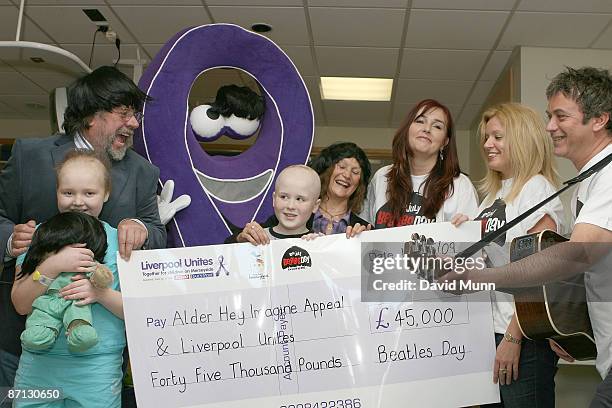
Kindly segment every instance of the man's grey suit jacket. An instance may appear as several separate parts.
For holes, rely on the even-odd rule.
[[[0,257],[4,256],[7,242],[15,224],[21,224],[33,219],[38,224],[58,213],[56,194],[55,166],[61,162],[67,152],[75,147],[73,137],[61,134],[41,139],[37,138],[17,139],[13,147],[11,157],[0,174]],[[163,248],[166,244],[166,231],[159,218],[156,197],[159,169],[130,149],[122,161],[112,161],[111,177],[112,185],[109,200],[105,203],[99,218],[116,228],[119,222],[125,218],[137,218],[144,223],[148,231],[148,248]],[[14,260],[4,263],[4,270],[1,277],[0,304],[0,349],[19,355],[21,351],[19,336],[23,328],[24,319],[16,314],[10,298],[10,289],[14,276]]]

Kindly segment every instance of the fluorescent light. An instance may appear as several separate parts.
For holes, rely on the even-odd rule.
[[[322,100],[349,100],[372,101],[390,101],[393,83],[393,79],[381,78],[367,78],[345,77],[321,77],[320,87]]]

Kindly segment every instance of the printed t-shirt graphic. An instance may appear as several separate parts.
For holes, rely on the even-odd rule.
[[[423,203],[424,197],[417,192],[413,192],[408,206],[398,220],[393,223],[393,214],[391,210],[389,202],[385,203],[376,213],[375,224],[375,229],[419,224],[435,222],[435,218],[429,218],[423,215]]]
[[[576,202],[576,207],[575,211],[576,211],[575,217],[577,218],[578,217],[583,206],[584,205],[582,201],[580,201],[577,197]]]
[[[498,197],[491,205],[483,210],[474,220],[481,220],[482,236],[486,234],[497,230],[506,224],[506,204],[504,200]],[[506,239],[506,233],[504,233],[493,241],[503,247]]]

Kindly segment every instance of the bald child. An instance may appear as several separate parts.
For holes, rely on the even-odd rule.
[[[236,242],[250,242],[255,245],[266,244],[272,239],[299,238],[311,232],[307,227],[307,223],[310,218],[317,210],[320,203],[320,179],[317,173],[309,167],[304,165],[292,165],[284,169],[277,178],[273,195],[273,207],[278,224],[265,228],[254,222],[248,223],[240,234],[236,238]]]

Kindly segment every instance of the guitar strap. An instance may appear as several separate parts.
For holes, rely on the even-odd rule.
[[[612,160],[612,153],[611,153],[585,171],[573,178],[564,182],[564,187],[555,193],[545,199],[500,228],[487,234],[479,241],[470,246],[456,255],[456,257],[468,257],[474,254],[529,216],[546,204],[564,192],[572,186],[590,177],[608,165]]]

